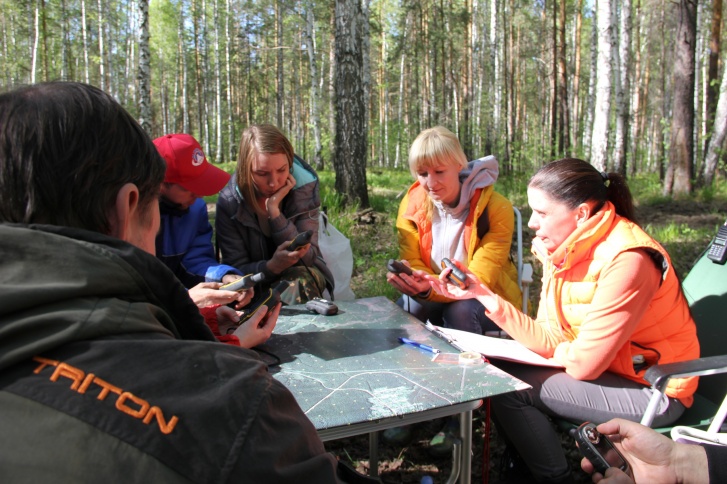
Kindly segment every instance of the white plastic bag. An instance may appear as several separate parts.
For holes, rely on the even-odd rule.
[[[345,301],[355,299],[355,295],[350,287],[350,283],[353,267],[353,256],[350,241],[338,230],[333,225],[329,223],[327,216],[321,211],[319,219],[319,233],[318,244],[325,262],[327,266],[332,273],[334,278],[335,286],[333,297],[333,301]]]

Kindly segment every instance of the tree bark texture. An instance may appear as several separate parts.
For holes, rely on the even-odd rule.
[[[697,0],[680,0],[677,6],[678,30],[677,29],[675,60],[673,74],[673,87],[674,95],[672,105],[672,123],[670,135],[669,165],[664,185],[664,195],[690,193],[692,189],[692,181],[694,170],[693,154],[694,102],[695,72],[694,68],[696,37],[696,22]]]
[[[336,48],[335,93],[336,128],[334,165],[336,174],[335,187],[347,203],[359,203],[361,208],[369,208],[368,194],[366,186],[367,136],[368,132],[364,86],[363,47],[365,43],[364,34],[367,30],[362,23],[369,20],[364,16],[365,10],[362,4],[364,0],[336,0],[335,9],[335,44]]]

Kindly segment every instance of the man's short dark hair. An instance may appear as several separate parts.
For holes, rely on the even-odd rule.
[[[0,191],[2,198],[0,205],[0,222],[17,223],[39,223],[82,228],[108,234],[110,230],[108,212],[115,204],[117,192],[127,183],[134,183],[140,192],[139,208],[144,211],[151,202],[156,202],[165,171],[165,164],[150,138],[130,114],[108,94],[93,86],[72,82],[51,82],[22,87],[0,95]]]

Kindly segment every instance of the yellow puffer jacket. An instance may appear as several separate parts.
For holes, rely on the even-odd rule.
[[[492,185],[475,191],[470,201],[470,211],[465,223],[465,241],[469,260],[464,261],[469,269],[485,284],[504,299],[519,307],[522,303],[522,295],[517,280],[517,270],[510,258],[510,251],[514,226],[514,212],[511,204],[506,198],[494,191]],[[429,262],[431,258],[432,240],[431,221],[427,213],[428,196],[419,183],[415,182],[404,197],[400,205],[396,223],[400,253],[400,259],[409,261],[413,268],[434,274]],[[428,300],[438,302],[450,302],[448,298],[431,291]]]

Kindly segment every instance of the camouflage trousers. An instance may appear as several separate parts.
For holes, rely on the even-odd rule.
[[[288,280],[291,284],[281,295],[281,299],[285,305],[298,304],[302,304],[315,297],[322,297],[322,293],[326,286],[326,280],[321,271],[314,267],[309,267],[296,265],[289,268],[281,273],[277,279],[272,283],[273,287],[279,280]]]

